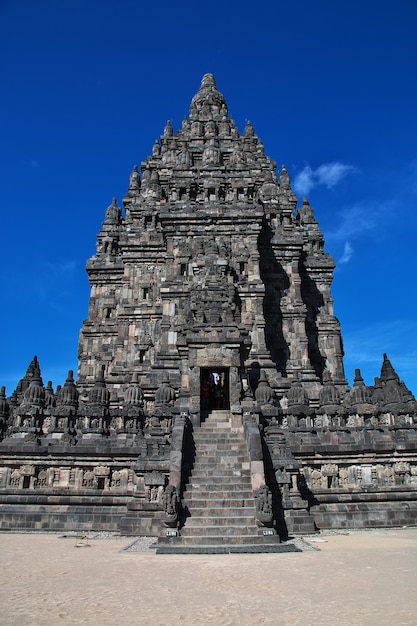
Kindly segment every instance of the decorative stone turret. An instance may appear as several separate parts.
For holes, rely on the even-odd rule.
[[[40,375],[40,371],[38,369],[38,374],[34,376],[27,390],[25,391],[24,396],[23,403],[28,406],[36,408],[43,409],[45,401],[45,389]]]
[[[104,376],[105,366],[99,366],[93,387],[89,390],[88,403],[81,408],[80,413],[85,415],[86,420],[84,424],[84,430],[99,434],[109,434],[109,429],[110,417],[109,413],[110,393],[107,388]]]
[[[132,381],[126,390],[125,395],[125,406],[136,406],[143,407],[143,392],[139,384],[138,379],[138,374],[134,373],[132,377]]]
[[[31,381],[35,374],[39,372],[39,364],[37,356],[35,355],[30,363],[28,367],[25,375],[19,382],[15,390],[13,395],[14,395],[17,403],[19,404],[22,402],[24,393],[29,386]]]
[[[57,391],[56,407],[51,412],[53,416],[50,432],[75,433],[76,417],[78,411],[79,401],[79,394],[75,384],[72,370],[69,370],[65,385]]]
[[[52,381],[48,381],[47,386],[45,389],[45,401],[44,403],[45,413],[47,412],[50,414],[54,409],[56,405],[56,399],[53,388],[52,383]]]
[[[212,74],[207,73],[203,77],[200,88],[197,94],[193,97],[190,108],[190,120],[206,122],[212,120],[219,120],[227,116],[227,105],[224,96],[217,90],[215,78]]]
[[[379,377],[375,377],[374,380],[374,384],[371,394],[372,392],[371,398],[372,396],[372,403],[379,407],[383,405],[385,401],[381,380]]]
[[[340,405],[340,394],[337,388],[332,382],[330,373],[326,370],[323,374],[323,387],[320,392],[319,397],[319,409],[317,410],[317,414],[325,414],[332,417],[337,415],[339,413]]]
[[[143,428],[144,409],[144,396],[143,391],[139,384],[137,372],[134,371],[131,382],[125,391],[121,419],[117,421],[117,427],[119,432],[137,432]]]
[[[363,411],[374,410],[371,407],[371,395],[370,391],[365,384],[359,368],[355,369],[355,376],[353,386],[349,393],[347,395],[344,400],[344,405],[359,414],[363,414]]]
[[[155,399],[155,406],[160,406],[164,405],[167,406],[172,406],[176,398],[175,390],[171,387],[170,382],[168,377],[164,377],[163,381],[159,387],[156,392]]]
[[[6,387],[2,386],[0,390],[0,419],[7,419],[9,415],[9,404],[6,398]]]
[[[305,418],[310,412],[308,395],[300,380],[294,379],[291,384],[291,387],[286,396],[287,398],[287,414],[301,418]]]
[[[140,177],[137,165],[134,165],[133,170],[130,176],[130,181],[128,191],[129,194],[134,195],[139,192],[141,184]],[[158,145],[159,147],[159,142]]]
[[[106,386],[104,378],[104,365],[99,370],[93,387],[90,392],[89,397],[89,402],[90,404],[99,406],[105,409],[109,407],[110,394]]]
[[[275,395],[273,391],[269,385],[268,380],[264,371],[261,371],[258,386],[255,392],[255,398],[259,405],[273,405],[275,400]]]
[[[79,394],[76,386],[74,381],[73,370],[69,370],[68,375],[66,381],[64,385],[61,389],[58,398],[57,402],[57,406],[61,408],[67,407],[68,411],[76,412],[78,408],[79,398]]]
[[[6,398],[6,387],[2,386],[0,390],[0,439],[2,438],[4,433],[6,429],[9,416],[10,408],[9,404]]]

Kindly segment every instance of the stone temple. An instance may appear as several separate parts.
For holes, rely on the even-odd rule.
[[[279,541],[279,537],[326,528],[393,526],[417,523],[417,403],[384,354],[380,376],[373,386],[366,386],[358,369],[351,389],[344,375],[342,331],[334,314],[331,290],[335,261],[325,252],[323,236],[307,197],[298,205],[285,165],[278,172],[250,121],[240,134],[212,75],[206,74],[177,133],[168,121],[150,156],[132,171],[122,210],[115,199],[106,210],[94,256],[86,263],[91,289],[88,314],[80,333],[77,383],[71,370],[63,386],[44,385],[37,356],[9,398],[3,387],[0,396],[0,529],[107,530],[136,535],[156,535],[169,544],[252,544]]]

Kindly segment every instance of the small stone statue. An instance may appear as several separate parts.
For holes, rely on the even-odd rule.
[[[138,171],[138,167],[139,166],[135,165],[131,174],[130,177],[129,191],[136,191],[140,189],[140,176]]]
[[[178,521],[179,500],[177,492],[175,486],[172,485],[168,485],[165,491],[163,496],[164,516],[164,521],[165,525],[172,528],[176,526]]]
[[[259,488],[257,497],[256,498],[256,516],[258,525],[265,526],[271,526],[273,518],[272,505],[272,495],[267,485],[264,484]]]

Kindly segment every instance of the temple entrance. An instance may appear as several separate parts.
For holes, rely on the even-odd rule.
[[[200,368],[200,409],[203,414],[206,414],[213,410],[230,409],[229,378],[229,368],[220,368],[215,367],[211,368]]]

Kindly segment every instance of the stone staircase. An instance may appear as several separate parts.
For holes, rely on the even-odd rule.
[[[259,535],[255,517],[255,501],[252,490],[249,459],[244,434],[231,432],[229,411],[217,410],[211,412],[207,419],[194,432],[195,460],[191,476],[183,496],[183,509],[185,513],[185,522],[178,537],[160,537],[158,541],[157,554],[177,553],[210,553],[287,551],[290,546],[282,546],[277,535]]]

